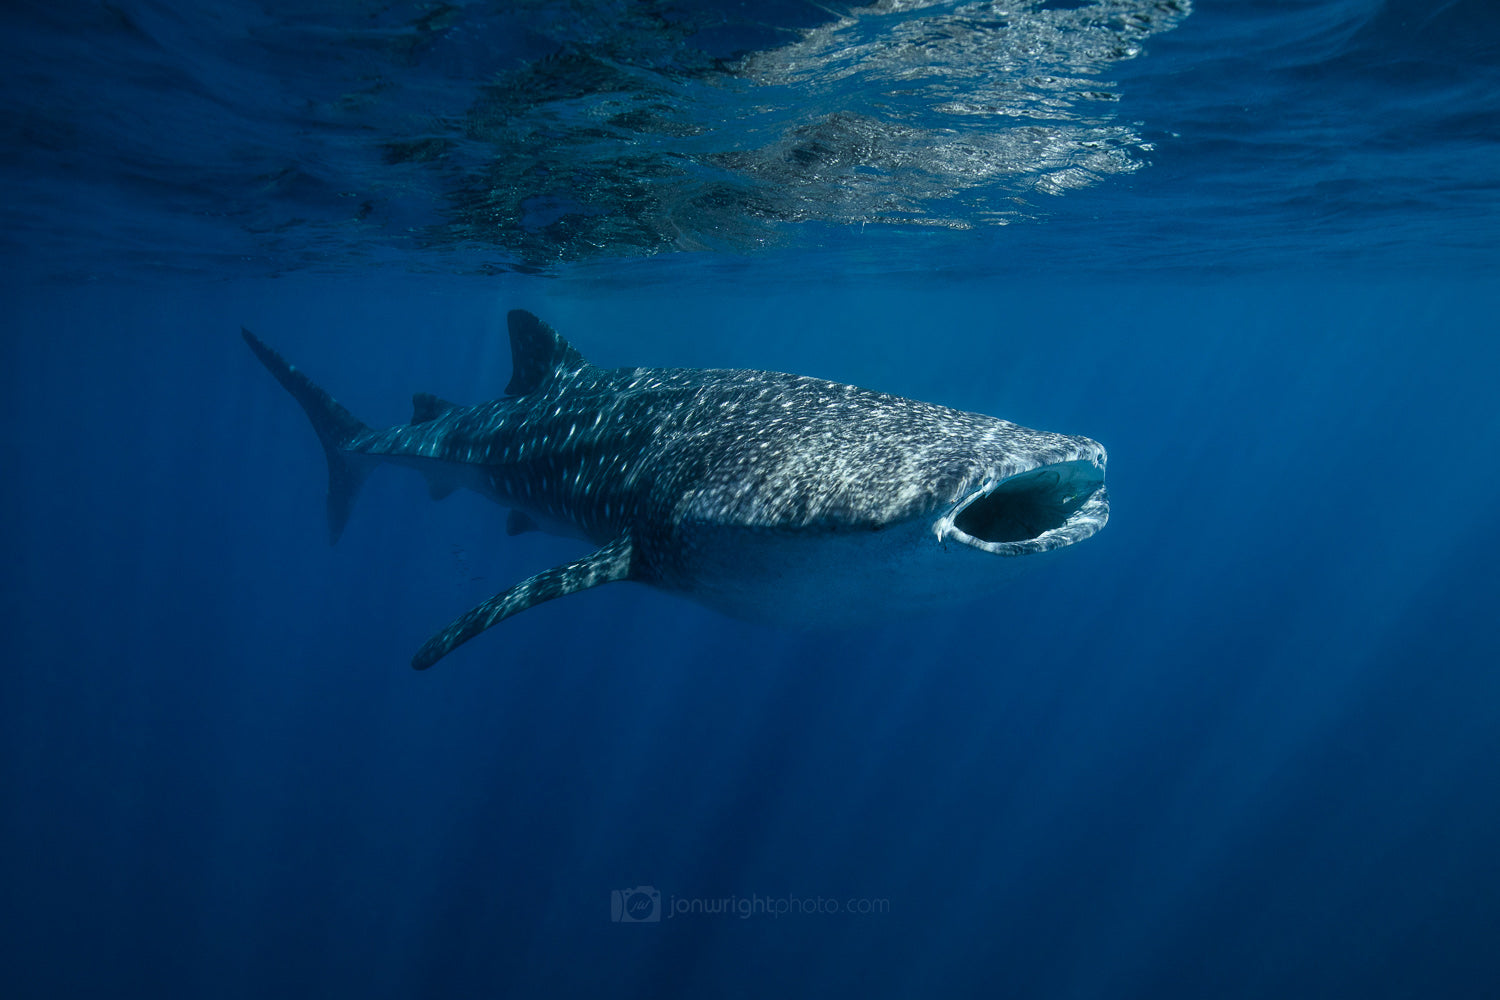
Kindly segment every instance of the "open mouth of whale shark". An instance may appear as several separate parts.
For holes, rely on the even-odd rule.
[[[954,541],[998,555],[1014,556],[1040,552],[1067,546],[1086,539],[1103,527],[1108,518],[1108,500],[1104,482],[1104,468],[1091,460],[1082,459],[1049,464],[997,480],[992,480],[967,496],[933,526],[940,539]]]

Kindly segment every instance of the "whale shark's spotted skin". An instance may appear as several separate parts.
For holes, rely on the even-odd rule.
[[[597,369],[534,315],[517,310],[509,315],[514,370],[507,397],[466,408],[418,393],[411,424],[370,430],[247,330],[244,335],[256,355],[306,409],[329,457],[329,527],[336,542],[365,474],[381,460],[409,465],[425,473],[435,498],[463,485],[512,508],[511,532],[537,527],[590,540],[597,551],[510,588],[463,616],[424,645],[412,662],[423,669],[490,625],[537,603],[611,581],[635,580],[684,594],[740,617],[789,623],[845,622],[964,596],[1005,575],[1000,569],[1018,556],[1064,547],[1094,534],[1108,519],[1103,447],[1088,438],[1040,432],[994,418],[802,376],[751,370]]]

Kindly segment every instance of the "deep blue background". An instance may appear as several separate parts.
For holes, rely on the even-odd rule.
[[[1059,197],[1038,222],[963,233],[817,229],[761,255],[695,254],[484,276],[392,240],[354,241],[341,183],[398,189],[328,110],[388,28],[355,3],[292,12],[224,3],[206,15],[159,4],[12,6],[2,12],[0,411],[0,993],[13,997],[515,996],[1496,997],[1500,989],[1500,648],[1495,629],[1500,269],[1500,49],[1486,4],[1207,3],[1118,72],[1120,109],[1156,145],[1146,169]],[[430,633],[510,582],[580,554],[569,540],[505,534],[503,512],[466,493],[434,505],[418,477],[397,468],[373,476],[338,547],[326,545],[323,458],[301,412],[242,346],[248,325],[372,424],[404,421],[418,389],[468,403],[497,395],[510,375],[504,311],[532,308],[600,365],[752,366],[818,375],[1096,438],[1108,447],[1112,519],[1105,531],[994,597],[863,631],[792,633],[744,625],[635,584],[607,587],[528,610],[421,675],[406,664]],[[611,923],[610,891],[646,884],[680,900],[728,895],[879,900],[877,913],[672,917],[652,926]],[[517,54],[453,30],[475,62],[437,61],[465,86]],[[288,158],[325,186],[277,187]],[[790,26],[822,14],[789,0],[777,13]],[[324,28],[345,17],[353,43]]]

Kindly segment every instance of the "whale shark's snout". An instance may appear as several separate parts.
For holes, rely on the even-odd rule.
[[[1104,469],[1106,458],[1102,447],[1097,446],[1083,457],[1052,462],[1002,477],[989,479],[962,499],[933,524],[933,531],[941,542],[953,541],[997,555],[1020,556],[1068,546],[1091,536],[1106,524],[1109,511]]]

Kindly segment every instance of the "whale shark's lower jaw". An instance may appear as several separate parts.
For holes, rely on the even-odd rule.
[[[1109,511],[1103,464],[1088,457],[1045,465],[987,483],[961,500],[932,527],[939,540],[957,542],[995,555],[1020,556],[1065,547],[1090,537],[1106,524]]]

